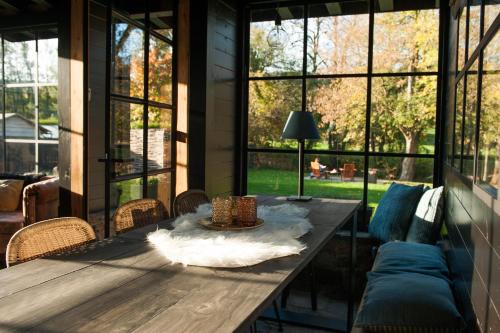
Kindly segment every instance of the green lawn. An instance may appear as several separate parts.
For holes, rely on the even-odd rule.
[[[287,171],[268,169],[248,169],[248,194],[292,195],[297,194],[297,173],[291,171]],[[341,182],[325,180],[310,179],[306,175],[305,180],[304,189],[305,195],[310,195],[316,197],[347,199],[363,199],[363,182],[356,181],[352,182],[351,181]],[[390,184],[390,182],[380,184],[369,184],[368,199],[368,205],[375,208]]]

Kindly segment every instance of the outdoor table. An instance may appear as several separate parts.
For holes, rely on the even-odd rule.
[[[309,202],[295,204],[310,209],[309,220],[315,226],[312,231],[301,238],[309,247],[300,254],[267,261],[251,267],[225,269],[176,265],[172,265],[145,241],[146,235],[159,226],[152,225],[95,243],[76,253],[35,260],[0,271],[0,331],[72,332],[77,331],[93,332],[120,331],[149,332],[227,332],[247,330],[288,284],[301,272],[341,226],[352,220],[352,231],[356,230],[356,212],[360,206],[360,201],[325,199],[314,199]],[[350,296],[348,316],[345,322],[339,321],[333,323],[307,318],[306,326],[334,326],[338,329],[349,331],[353,312],[352,301]],[[273,205],[285,203],[285,197],[258,197],[259,205]],[[351,288],[355,255],[355,233],[351,232]],[[159,223],[160,228],[169,227],[172,219]]]

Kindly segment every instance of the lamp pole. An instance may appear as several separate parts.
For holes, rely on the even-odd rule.
[[[303,178],[304,172],[304,151],[305,141],[304,139],[300,139],[298,140],[299,150],[299,167],[298,192],[298,196],[299,198],[303,196],[304,194],[304,176]]]

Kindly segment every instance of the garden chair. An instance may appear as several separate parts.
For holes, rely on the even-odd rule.
[[[175,217],[189,213],[193,213],[196,212],[196,208],[201,204],[210,203],[210,201],[206,193],[202,190],[192,189],[193,190],[188,190],[179,194],[174,200],[174,215]]]
[[[32,224],[17,231],[12,237],[7,245],[6,258],[6,263],[7,267],[41,257],[61,253],[75,249],[95,240],[96,236],[92,226],[85,221],[75,217],[65,217],[46,220]]]
[[[339,168],[341,172],[341,181],[345,181],[346,179],[353,180],[354,180],[355,173],[357,170],[354,163],[346,163],[343,168]]]
[[[117,209],[113,216],[114,227],[117,234],[141,227],[151,224],[156,224],[165,218],[165,209],[161,201],[155,199],[151,199],[139,199],[130,201]]]
[[[318,163],[314,161],[311,161],[310,165],[311,171],[311,177],[314,178],[321,179],[322,177],[325,179],[329,178],[328,177],[328,173],[325,169],[325,171],[321,171]]]

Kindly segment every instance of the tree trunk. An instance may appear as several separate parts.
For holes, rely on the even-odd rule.
[[[401,173],[400,180],[405,180],[410,181],[415,178],[416,170],[416,159],[413,157],[404,157],[402,164],[402,169]],[[414,133],[409,134],[405,136],[406,147],[405,152],[409,154],[413,154],[417,152],[418,140],[418,134]]]
[[[486,149],[485,150],[484,162],[482,173],[482,177],[480,177],[481,180],[485,182],[487,181],[488,173],[488,167],[489,155],[490,145],[487,145]],[[498,148],[498,145],[497,146]]]

